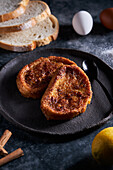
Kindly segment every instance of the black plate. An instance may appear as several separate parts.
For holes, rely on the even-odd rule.
[[[68,49],[45,49],[40,51],[36,50],[28,53],[23,53],[18,57],[12,60],[3,67],[0,73],[0,105],[1,109],[0,113],[8,120],[17,126],[26,130],[33,132],[39,133],[43,133],[57,135],[63,135],[76,134],[93,128],[106,122],[112,115],[111,110],[111,106],[99,84],[95,80],[92,85],[93,92],[93,96],[91,104],[87,108],[86,112],[85,112],[71,120],[67,121],[47,121],[40,109],[40,100],[36,100],[28,99],[22,97],[17,88],[16,83],[16,77],[20,69],[25,65],[29,63],[42,56],[46,57],[50,55],[63,56],[75,61],[81,68],[81,64],[84,59],[89,59],[94,60],[97,64],[99,68],[99,78],[104,84],[108,89],[111,94],[112,94],[113,81],[112,76],[113,78],[113,70],[102,61],[96,57],[90,54],[84,52]]]

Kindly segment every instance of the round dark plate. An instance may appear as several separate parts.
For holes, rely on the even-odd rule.
[[[110,78],[113,77],[113,70],[102,61],[96,57],[90,54],[83,52],[75,50],[69,49],[45,49],[40,51],[36,50],[32,52],[23,53],[18,57],[12,60],[4,66],[0,72],[0,107],[1,111],[0,112],[6,119],[14,124],[19,127],[32,132],[49,134],[58,135],[63,135],[76,134],[91,129],[100,125],[108,120],[112,115],[111,110],[111,106],[108,100],[103,91],[99,85],[95,80],[92,85],[93,95],[91,104],[87,108],[85,112],[76,117],[71,120],[65,121],[47,121],[45,117],[42,113],[40,109],[40,100],[27,99],[21,96],[21,95],[17,88],[16,83],[16,77],[19,71],[22,67],[40,57],[46,57],[52,55],[58,56],[62,56],[70,59],[74,61],[81,67],[83,59],[89,59],[94,60],[97,64],[99,68],[99,78],[108,89],[112,95],[113,79]]]

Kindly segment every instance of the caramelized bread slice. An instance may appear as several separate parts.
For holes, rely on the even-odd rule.
[[[83,71],[82,69],[75,65],[70,65],[72,66],[67,65],[65,66],[60,66],[62,67],[58,69],[51,80],[49,85],[44,94],[41,100],[41,109],[44,114],[48,120],[51,119],[57,120],[61,120],[70,119],[78,115],[86,110],[87,104],[91,104],[90,103],[92,96],[92,94],[90,82],[87,76]]]
[[[75,64],[74,62],[70,60],[63,57],[49,56],[51,57],[45,58],[42,57],[27,65],[22,68],[19,73],[17,77],[16,83],[17,81],[17,86],[19,90],[24,97],[31,98],[40,98],[44,92],[48,85],[52,77],[56,70],[64,64],[69,65]]]

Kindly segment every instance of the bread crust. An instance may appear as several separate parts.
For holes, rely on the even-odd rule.
[[[87,108],[87,104],[90,104],[92,96],[91,84],[87,76],[83,71],[82,69],[75,65],[69,65],[67,66],[61,66],[61,68],[57,70],[53,77],[52,78],[41,100],[41,109],[43,113],[47,119],[48,120],[52,119],[57,120],[66,120],[71,119],[81,113],[85,112],[86,108]],[[73,91],[73,87],[75,88]],[[69,77],[68,75],[69,73]],[[71,77],[72,75],[72,79]],[[77,84],[78,82],[78,86]]]
[[[25,12],[26,8],[27,4],[28,6],[29,0],[20,0],[22,1],[18,4],[18,8],[13,11],[12,11],[8,13],[6,13],[2,15],[0,15],[0,22],[9,21],[7,20],[13,19],[21,15]]]
[[[52,41],[57,39],[59,31],[59,25],[58,21],[56,17],[52,15],[49,16],[49,17],[52,21],[54,25],[55,29],[55,32],[51,35],[47,37],[46,37],[43,39],[35,41],[33,41],[26,45],[19,45],[21,46],[15,45],[16,46],[9,44],[5,44],[7,43],[0,42],[0,47],[7,50],[18,52],[32,51],[33,50],[37,47],[43,46],[48,44]]]
[[[42,57],[27,65],[22,68],[19,72],[16,80],[17,86],[19,90],[24,97],[31,98],[40,98],[43,94],[49,83],[54,73],[61,65],[66,64],[70,65],[75,64],[74,62],[70,60],[63,57],[51,56],[47,58],[44,58]],[[31,77],[33,74],[33,78],[32,76],[29,80],[30,75]],[[39,80],[38,84],[37,81],[37,80]],[[40,68],[38,71],[38,67]],[[28,78],[25,77],[29,76]],[[30,70],[30,74],[29,72]],[[42,73],[43,71],[43,75]],[[37,76],[38,75],[40,76]]]
[[[27,21],[21,24],[10,26],[6,26],[0,27],[0,33],[4,33],[13,32],[21,31],[25,29],[28,29],[36,25],[37,23],[37,22],[41,21],[51,14],[51,12],[48,6],[45,2],[41,1],[34,1],[41,4],[45,6],[45,10],[39,15],[37,17],[33,17],[31,18]],[[29,2],[31,3],[35,2],[33,1]]]

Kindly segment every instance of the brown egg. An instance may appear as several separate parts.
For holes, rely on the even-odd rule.
[[[107,28],[113,30],[113,8],[108,8],[104,10],[100,13],[100,20],[103,25]]]

